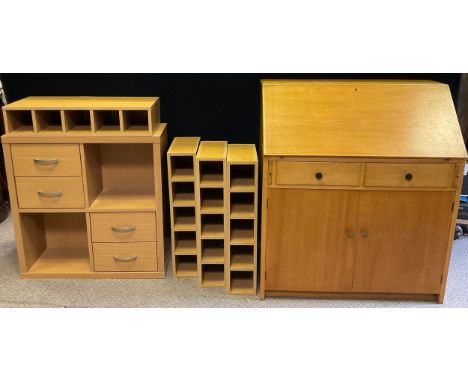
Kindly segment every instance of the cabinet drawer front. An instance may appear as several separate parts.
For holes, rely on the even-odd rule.
[[[156,241],[156,217],[155,213],[149,212],[126,212],[122,213],[91,213],[92,242],[122,242],[145,241]]]
[[[95,271],[157,271],[156,242],[137,242],[133,243],[93,243],[94,265]]]
[[[366,165],[365,186],[409,187],[423,187],[446,188],[451,186],[454,169],[453,164],[399,164],[377,163],[370,163]]]
[[[13,144],[11,147],[12,159],[14,168],[15,176],[81,176],[81,165],[79,145],[75,144]]]
[[[82,179],[81,177],[17,177],[16,182],[19,208],[84,208],[84,197]]]
[[[281,185],[313,185],[317,186],[324,185],[339,185],[360,186],[361,163],[345,163],[323,162],[302,162],[278,161],[276,164],[276,184]]]

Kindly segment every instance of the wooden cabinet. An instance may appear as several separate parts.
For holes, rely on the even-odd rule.
[[[263,160],[261,269],[260,276],[260,296],[290,295],[295,296],[345,296],[377,298],[408,298],[433,299],[443,303],[466,152],[447,85],[430,82],[404,81],[294,81],[263,80],[263,126],[261,139]]]
[[[159,123],[159,98],[95,97],[29,97],[3,107],[6,124],[6,134],[2,137],[21,276],[28,278],[159,278],[165,277],[163,180],[167,130],[166,124]]]

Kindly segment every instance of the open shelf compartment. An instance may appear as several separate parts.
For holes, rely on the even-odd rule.
[[[196,236],[196,232],[186,231],[180,232],[174,232],[174,247],[176,255],[189,255],[197,253]]]
[[[207,187],[223,187],[224,181],[224,173],[223,169],[224,163],[221,161],[199,161],[200,183],[200,187],[204,188]]]
[[[122,110],[123,126],[123,131],[126,133],[146,133],[148,134],[152,132],[149,126],[149,112],[146,110]]]
[[[197,277],[197,255],[187,255],[179,256],[175,255],[175,277]]]
[[[230,165],[230,188],[231,192],[236,192],[255,191],[255,165],[251,164],[238,164],[234,165]]]
[[[154,210],[156,205],[155,198],[154,168],[153,159],[153,144],[87,144],[84,146],[85,152],[85,162],[87,182],[87,189],[89,202],[91,210]]]
[[[230,224],[231,228],[231,233],[230,238],[231,244],[243,244],[254,245],[254,220],[246,220],[231,220]]]
[[[196,224],[195,207],[174,207],[174,231],[196,231]]]
[[[254,208],[254,202],[255,194],[251,192],[244,192],[242,193],[234,193],[230,194],[230,218],[233,219],[245,218],[248,219],[255,219]]]
[[[255,294],[254,287],[254,282],[253,278],[255,273],[248,271],[233,271],[230,275],[230,292],[233,294]]]
[[[48,275],[53,278],[55,275],[72,274],[87,274],[91,272],[88,247],[86,220],[84,213],[21,213],[20,218],[22,229],[25,250],[32,257],[37,259],[31,266],[27,273],[34,274]]]
[[[35,115],[36,129],[38,133],[63,133],[62,125],[61,114],[59,110],[35,110],[34,113]]]
[[[171,174],[171,181],[173,182],[194,181],[194,162],[192,156],[170,156]]]
[[[29,110],[9,110],[5,112],[7,125],[10,133],[33,132],[34,130],[33,125],[32,112]]]
[[[255,247],[252,245],[236,245],[230,247],[230,270],[247,271],[254,271],[254,255]]]
[[[63,112],[64,118],[64,126],[67,133],[91,133],[91,112],[88,110],[67,110]]]
[[[172,192],[173,206],[176,207],[191,206],[195,206],[195,199],[194,182],[178,182],[173,184],[172,185]]]
[[[224,287],[224,264],[202,264],[202,284],[201,282],[202,287]]]
[[[201,214],[220,214],[224,213],[224,190],[221,188],[215,188],[211,189],[200,189],[200,210]]]
[[[224,264],[224,239],[202,239],[201,244],[201,260],[202,264]]]
[[[96,133],[113,133],[121,131],[120,124],[120,118],[118,110],[94,110],[93,112],[94,124]]]
[[[204,238],[213,239],[220,238],[224,238],[224,215],[201,215],[201,237]]]

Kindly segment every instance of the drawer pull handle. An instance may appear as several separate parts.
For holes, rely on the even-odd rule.
[[[63,192],[59,191],[52,192],[48,192],[38,191],[37,193],[39,197],[50,198],[54,198],[61,197],[63,194]]]
[[[363,229],[362,228],[361,233],[362,238],[366,239],[367,237],[368,239],[368,234],[367,230]]]
[[[411,173],[407,173],[405,176],[405,179],[408,181],[412,180],[413,176]]]
[[[111,227],[112,231],[121,233],[125,233],[132,232],[136,230],[136,227],[132,226],[113,226]]]
[[[125,257],[113,256],[114,260],[118,262],[128,262],[135,261],[137,258],[137,256],[131,256]]]
[[[317,180],[321,180],[323,177],[323,173],[321,172],[317,172],[315,173],[315,177]]]
[[[59,163],[59,160],[57,159],[33,159],[34,164],[41,165],[54,165]]]

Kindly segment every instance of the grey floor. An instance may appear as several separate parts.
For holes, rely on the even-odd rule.
[[[377,301],[331,300],[292,298],[268,298],[263,302],[257,298],[225,295],[221,289],[199,289],[194,279],[176,279],[169,273],[166,279],[156,280],[24,280],[19,277],[15,242],[10,216],[6,221],[0,224],[0,307],[205,307],[222,308],[227,307],[254,308],[289,308],[312,307],[316,308],[347,307],[355,308],[368,307],[419,307],[430,308],[453,307],[468,307],[468,236],[454,242],[445,301],[443,305],[425,302],[403,301]]]

